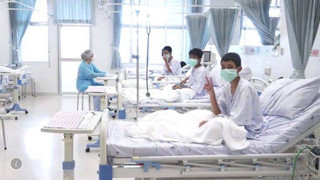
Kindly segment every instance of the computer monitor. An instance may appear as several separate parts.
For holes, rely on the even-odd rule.
[[[212,66],[210,65],[215,65],[215,63],[216,59],[215,54],[210,51],[203,51],[202,62],[203,65],[208,66],[206,65]]]
[[[211,51],[203,51],[203,56],[202,61],[205,63],[207,63],[211,61]]]

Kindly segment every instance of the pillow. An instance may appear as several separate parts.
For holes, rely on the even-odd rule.
[[[315,78],[305,79],[298,79],[300,80],[292,79],[280,79],[273,83],[265,89],[262,93],[260,97],[261,105],[261,109],[264,115],[275,115],[287,117],[293,120],[301,111],[307,107],[313,102],[317,95],[319,91],[320,87],[320,77]]]

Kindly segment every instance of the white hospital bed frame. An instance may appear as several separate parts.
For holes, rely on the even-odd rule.
[[[122,158],[108,158],[107,151],[107,143],[108,117],[105,115],[102,119],[100,131],[100,154],[99,177],[100,180],[110,180],[113,178],[150,178],[154,179],[161,178],[183,178],[183,179],[199,177],[206,178],[234,178],[238,179],[243,178],[249,179],[254,178],[277,178],[290,177],[292,173],[294,159],[296,155],[293,153],[284,153],[294,146],[316,130],[320,128],[320,122],[306,131],[294,140],[290,142],[281,149],[275,154],[257,154],[235,155],[205,155],[183,156],[149,156]],[[308,171],[306,171],[304,166],[305,154],[301,153],[297,161],[296,171],[296,176],[305,177],[309,177]]]

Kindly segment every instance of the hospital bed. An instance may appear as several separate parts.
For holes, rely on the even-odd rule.
[[[285,80],[274,83],[260,96],[264,100],[262,105],[264,116],[264,127],[259,137],[249,140],[251,145],[241,150],[230,150],[226,144],[216,145],[177,142],[159,141],[152,141],[146,138],[135,138],[127,136],[124,132],[127,127],[136,122],[120,121],[109,121],[107,117],[102,118],[100,133],[100,168],[99,173],[100,179],[123,178],[127,177],[144,178],[181,178],[185,179],[194,177],[213,178],[283,178],[288,179],[294,171],[301,178],[310,176],[320,178],[319,162],[320,154],[312,154],[308,148],[319,145],[319,139],[315,140],[307,137],[320,128],[320,104],[319,77],[314,79],[304,80],[303,83],[294,83],[295,80]],[[296,98],[294,102],[286,93],[291,90]],[[305,92],[309,92],[308,96],[296,97],[296,95]],[[297,87],[297,89],[288,90],[291,87]],[[315,137],[320,137],[320,134],[315,134]],[[302,97],[305,102],[300,102]],[[280,104],[284,102],[291,102],[291,104],[286,103]],[[293,150],[298,150],[296,155]],[[291,108],[292,105],[296,109]]]
[[[146,100],[142,101],[140,101],[139,106],[142,112],[146,112],[153,111],[161,109],[177,109],[181,110],[198,109],[210,109],[211,107],[210,100],[209,96],[205,96],[201,97],[192,99],[189,99],[182,101],[167,102],[163,100],[155,99],[150,99],[146,98]],[[257,77],[253,77],[249,80],[257,90],[259,95],[260,94],[261,94],[264,89],[270,85],[268,82],[260,78]],[[129,100],[125,101],[123,96],[118,103],[122,105],[124,109],[131,109],[135,107],[136,107],[136,101]],[[118,89],[119,96],[117,97],[122,96],[122,95],[124,88],[120,89]],[[219,93],[219,88],[216,88],[216,93],[220,94]],[[142,97],[145,94],[141,93],[140,93]],[[141,97],[140,100],[142,99]]]
[[[16,82],[19,88],[19,97],[26,97],[27,85],[30,84],[31,86],[31,95],[35,97],[36,95],[36,91],[35,82],[33,78],[31,76],[31,70],[30,66],[22,66],[21,68],[17,69],[12,69],[4,66],[0,66],[0,72],[3,73],[11,74],[9,77],[8,75],[8,82],[7,89],[13,89],[15,85],[15,79],[16,77],[17,78],[17,82]],[[13,76],[12,74],[14,74],[17,76],[15,77]]]
[[[7,114],[8,113],[13,111],[17,112],[21,112],[21,111],[26,113],[27,115],[28,113],[27,109],[21,108],[19,104],[18,105],[19,95],[19,87],[21,86],[20,82],[23,77],[24,72],[21,70],[15,70],[2,66],[0,66],[0,75],[3,75],[8,76],[13,78],[11,86],[12,86],[13,90],[13,104],[12,108],[6,109]],[[9,84],[10,86],[10,81]]]
[[[103,118],[101,123],[100,140],[100,162],[99,173],[100,179],[108,180],[112,178],[181,178],[185,179],[194,177],[219,178],[263,178],[290,177],[294,164],[294,159],[298,156],[290,151],[291,148],[296,149],[298,144],[320,127],[320,100],[317,104],[313,104],[304,112],[298,117],[294,119],[290,119],[278,116],[265,116],[264,119],[268,122],[266,130],[262,133],[260,137],[254,140],[250,140],[250,146],[244,150],[236,151],[231,151],[224,145],[215,146],[200,144],[194,144],[175,142],[153,142],[149,140],[141,138],[131,138],[124,135],[122,130],[129,124],[135,122],[115,121],[109,121],[107,117]],[[304,166],[305,155],[301,153],[296,164],[296,175],[307,176],[308,172]],[[310,140],[310,144],[315,143]]]
[[[124,75],[124,79],[136,79],[137,75],[136,77],[136,69],[134,68],[125,68],[124,73],[123,71]],[[157,66],[159,67],[149,67],[148,74],[151,77],[149,78],[154,78],[153,75],[161,75],[162,73],[162,69],[163,67],[161,66]],[[140,69],[139,72],[139,78],[141,79],[145,79],[146,77],[146,69]]]
[[[12,101],[12,97],[13,95],[10,91],[9,93],[7,89],[9,86],[9,77],[5,75],[0,75],[0,102],[2,102],[4,106]]]

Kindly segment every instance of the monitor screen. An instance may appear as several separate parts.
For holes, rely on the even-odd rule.
[[[203,51],[203,62],[206,63],[211,61],[211,51]]]

